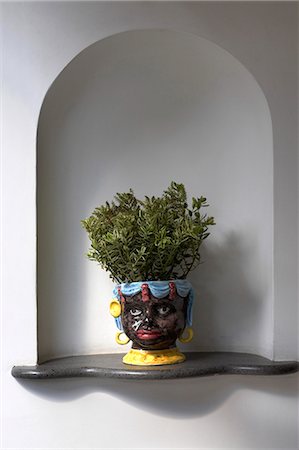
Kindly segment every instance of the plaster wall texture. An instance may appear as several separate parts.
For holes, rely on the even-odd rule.
[[[297,109],[296,95],[296,3],[255,4],[245,3],[208,4],[204,3],[70,3],[45,3],[2,4],[3,66],[3,161],[3,262],[3,324],[4,346],[2,370],[3,425],[2,448],[294,448],[298,448],[298,405],[296,396],[298,388],[297,376],[256,378],[232,376],[168,382],[164,383],[106,382],[79,380],[20,384],[9,375],[12,364],[34,363],[37,357],[36,314],[35,190],[36,156],[36,133],[40,109],[48,88],[67,63],[86,47],[102,38],[127,30],[159,28],[198,34],[231,52],[253,75],[261,87],[269,105],[273,127],[274,221],[268,229],[274,233],[273,297],[268,302],[272,309],[273,323],[265,314],[266,335],[273,339],[273,357],[285,359],[294,358],[297,339],[297,156],[296,139]],[[157,193],[161,191],[163,181],[160,172]],[[152,186],[147,178],[144,193]],[[266,186],[270,195],[270,173]],[[90,267],[92,280],[97,276]],[[198,190],[198,185],[190,185],[190,189]],[[270,241],[264,254],[269,255]],[[184,431],[180,436],[176,433],[181,427]],[[211,198],[217,194],[211,187]],[[148,433],[149,422],[154,433]],[[270,205],[266,217],[272,213]],[[108,185],[107,192],[115,191]],[[137,188],[141,193],[141,180]]]

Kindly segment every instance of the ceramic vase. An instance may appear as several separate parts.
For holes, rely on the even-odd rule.
[[[180,363],[185,360],[185,355],[177,348],[176,343],[178,339],[184,343],[190,342],[193,336],[192,326],[192,307],[194,294],[192,286],[187,280],[171,280],[167,281],[143,281],[116,285],[113,292],[114,297],[110,304],[110,312],[115,319],[118,330],[116,337],[117,343],[122,345],[132,341],[132,348],[123,358],[124,364],[141,365],[149,366]]]

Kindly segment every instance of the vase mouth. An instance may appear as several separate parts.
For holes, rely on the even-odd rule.
[[[165,298],[169,296],[172,297],[177,293],[180,297],[185,297],[189,296],[193,302],[194,294],[192,284],[186,279],[184,280],[146,281],[142,281],[126,283],[117,284],[114,288],[113,292],[116,297],[121,300],[122,295],[127,296],[132,296],[141,293],[146,296],[150,294],[155,297],[159,299]]]
[[[114,288],[118,288],[123,289],[127,287],[142,287],[142,285],[153,286],[168,286],[172,284],[176,285],[177,286],[185,286],[189,288],[190,289],[192,288],[192,284],[186,279],[171,279],[167,280],[148,280],[136,281],[117,283]]]
[[[149,280],[140,280],[136,281],[124,282],[118,283],[118,285],[130,284],[135,283],[153,283],[160,284],[172,282],[184,282],[188,280],[186,279],[176,279],[158,280],[153,280],[147,279]]]

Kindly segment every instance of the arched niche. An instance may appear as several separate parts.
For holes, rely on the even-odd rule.
[[[114,194],[132,188],[138,196],[160,194],[172,180],[184,183],[190,196],[205,194],[211,206],[209,212],[215,216],[217,224],[202,251],[205,263],[190,276],[197,293],[194,309],[195,338],[187,350],[212,350],[245,351],[271,357],[273,353],[273,150],[271,117],[265,96],[250,72],[233,56],[212,42],[191,34],[167,30],[137,30],[120,33],[99,41],[83,50],[59,75],[50,88],[44,100],[38,124],[38,177],[37,194],[38,216],[38,340],[39,360],[65,355],[122,351],[114,341],[115,325],[107,312],[113,284],[107,274],[85,257],[89,243],[80,221],[91,213],[94,207],[112,198]]]

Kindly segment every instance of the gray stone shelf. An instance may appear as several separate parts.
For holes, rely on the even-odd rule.
[[[272,361],[263,357],[251,354],[242,353],[220,352],[192,352],[186,354],[187,360],[182,363],[171,365],[150,367],[127,365],[122,363],[122,354],[110,354],[75,356],[62,358],[51,360],[35,366],[14,366],[12,369],[12,374],[15,378],[30,379],[45,379],[83,377],[114,378],[123,379],[146,380],[177,379],[181,378],[228,374],[259,375],[279,375],[293,373],[299,371],[299,363],[295,361]]]

